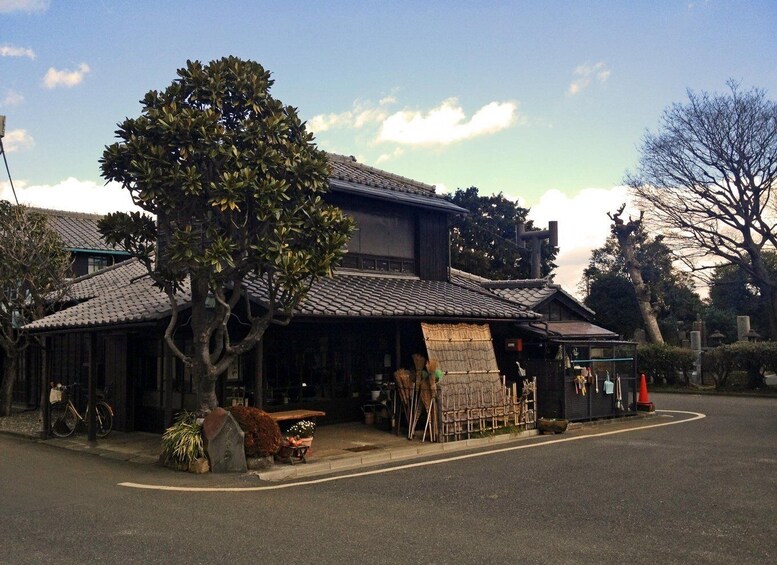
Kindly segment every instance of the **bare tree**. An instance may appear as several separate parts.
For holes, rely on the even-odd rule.
[[[634,288],[641,315],[644,323],[647,336],[650,343],[663,343],[664,341],[658,324],[656,312],[650,300],[651,296],[650,289],[643,279],[641,270],[642,266],[638,260],[635,248],[635,235],[639,229],[644,215],[641,211],[639,218],[635,220],[630,217],[627,224],[621,217],[625,207],[625,202],[614,215],[608,212],[608,216],[612,221],[611,231],[616,238],[624,261],[624,266]]]
[[[737,82],[728,81],[729,92],[724,94],[695,93],[689,90],[687,104],[675,104],[665,110],[657,133],[647,133],[643,140],[639,165],[636,172],[627,175],[626,182],[635,192],[644,209],[649,209],[660,230],[687,252],[696,252],[696,257],[726,261],[743,269],[768,301],[771,336],[777,338],[777,280],[770,273],[764,261],[764,253],[775,250],[777,243],[775,204],[772,191],[777,173],[777,104],[767,99],[764,91],[756,88],[742,93]]]

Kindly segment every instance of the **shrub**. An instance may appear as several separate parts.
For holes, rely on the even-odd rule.
[[[764,386],[764,373],[769,370],[777,370],[777,342],[736,342],[732,344],[719,346],[705,353],[704,358],[704,368],[712,375],[715,382],[716,388],[723,388],[729,385],[731,375],[738,370],[746,372],[749,388],[758,388]]]
[[[676,383],[678,371],[682,373],[686,384],[690,383],[690,376],[696,360],[696,354],[693,350],[662,344],[648,344],[637,346],[637,361],[638,373],[642,373],[672,385]]]
[[[165,465],[184,470],[188,469],[190,463],[204,456],[201,425],[197,421],[196,415],[191,412],[183,411],[178,416],[174,424],[165,431],[162,437],[162,460]]]
[[[226,408],[234,417],[245,434],[244,442],[246,457],[264,457],[274,455],[279,449],[282,442],[282,436],[278,424],[265,412],[257,408],[238,405]]]

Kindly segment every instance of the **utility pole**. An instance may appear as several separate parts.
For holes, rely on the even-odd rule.
[[[543,240],[548,240],[553,249],[558,247],[558,221],[549,221],[547,230],[538,230],[526,231],[524,222],[520,222],[516,224],[516,244],[521,248],[525,249],[528,241],[531,246],[531,279],[539,279],[541,276],[541,245]]]
[[[17,205],[19,204],[11,176],[2,140],[5,135],[5,129],[6,115],[0,115],[0,153],[3,157],[10,185]]]

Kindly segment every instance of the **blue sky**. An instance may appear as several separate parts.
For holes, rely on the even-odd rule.
[[[625,171],[636,164],[640,135],[655,126],[665,106],[685,99],[686,89],[720,91],[729,77],[777,95],[777,2],[671,1],[633,2],[431,2],[270,2],[0,0],[0,114],[7,115],[6,151],[19,198],[35,205],[103,212],[128,206],[125,198],[102,186],[97,161],[105,145],[113,142],[116,122],[139,113],[139,100],[147,90],[165,88],[187,59],[212,60],[229,54],[257,60],[274,74],[273,95],[299,108],[323,149],[356,156],[360,161],[449,190],[475,185],[484,193],[501,192],[530,206],[538,223],[558,218],[567,286],[606,233],[606,210],[614,210],[626,196],[619,186]],[[1,172],[0,195],[9,198],[5,173]]]

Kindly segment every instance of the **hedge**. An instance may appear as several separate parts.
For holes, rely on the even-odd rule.
[[[720,346],[705,352],[703,359],[703,370],[714,379],[716,388],[721,388],[728,385],[731,374],[738,370],[747,372],[749,388],[759,388],[764,386],[764,375],[766,371],[777,371],[777,342],[771,341],[767,342],[738,342]]]
[[[690,383],[690,375],[693,370],[696,359],[696,354],[693,350],[664,344],[649,344],[637,346],[637,366],[638,374],[644,373],[647,377],[652,377],[654,381],[665,382],[669,384],[676,384],[678,373],[682,373],[686,385]]]

